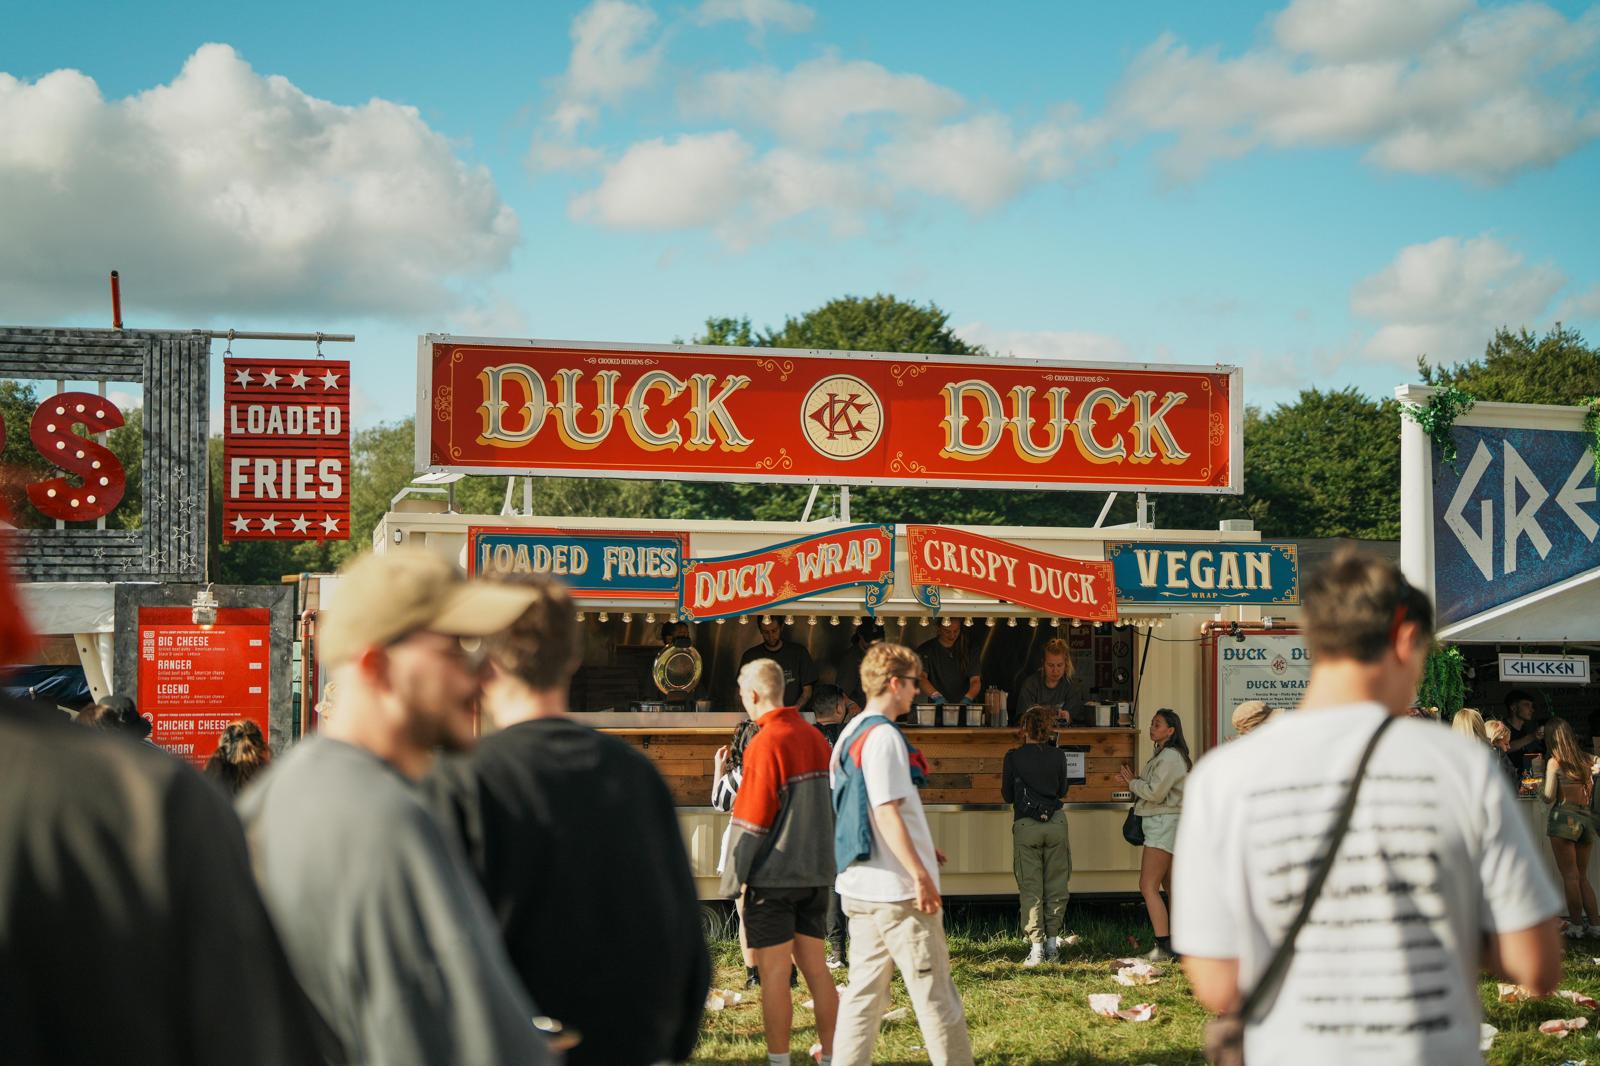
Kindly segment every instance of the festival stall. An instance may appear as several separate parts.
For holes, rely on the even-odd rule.
[[[432,480],[460,474],[639,478],[805,484],[839,490],[839,520],[782,522],[561,518],[535,515],[460,515],[443,499],[407,499],[373,533],[377,551],[408,544],[443,554],[470,573],[545,571],[572,587],[585,628],[585,654],[571,697],[580,719],[626,739],[654,760],[673,792],[701,892],[715,896],[717,852],[725,817],[709,807],[713,755],[743,718],[733,682],[749,648],[802,649],[822,681],[848,678],[857,626],[875,619],[889,639],[918,647],[936,636],[939,620],[957,619],[959,655],[979,684],[936,705],[918,703],[906,725],[907,738],[930,758],[931,778],[923,795],[938,844],[951,858],[943,879],[951,895],[1012,893],[1010,811],[1000,803],[1000,760],[1015,742],[1016,695],[1052,637],[1065,641],[1083,696],[1058,719],[1058,741],[1075,782],[1069,796],[1076,892],[1133,892],[1139,855],[1119,834],[1127,800],[1115,772],[1149,753],[1142,735],[1154,708],[1174,707],[1198,751],[1205,733],[1201,630],[1209,622],[1259,623],[1265,587],[1296,576],[1248,527],[1190,533],[1138,528],[964,528],[922,522],[938,516],[873,514],[850,520],[849,489],[862,486],[1231,493],[1240,491],[1242,393],[1237,369],[894,354],[492,340],[432,335],[419,338],[417,469]]]
[[[1587,408],[1493,403],[1465,404],[1463,397],[1420,386],[1403,386],[1395,392],[1401,403],[1434,413],[1432,437],[1416,420],[1405,421],[1402,434],[1402,564],[1409,579],[1432,594],[1437,609],[1439,642],[1460,650],[1466,701],[1491,719],[1504,716],[1507,696],[1522,691],[1533,698],[1535,716],[1530,729],[1563,717],[1590,751],[1600,730],[1600,689],[1590,671],[1591,656],[1600,649],[1600,512],[1597,507],[1594,417]],[[1545,805],[1536,798],[1538,767],[1519,753],[1518,761],[1527,763],[1522,807],[1539,840],[1545,840]],[[1591,861],[1591,877],[1600,876],[1600,856]]]

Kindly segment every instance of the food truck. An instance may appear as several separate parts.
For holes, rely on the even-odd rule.
[[[1591,658],[1600,648],[1600,507],[1596,506],[1595,444],[1585,408],[1482,402],[1458,417],[1449,432],[1456,454],[1453,460],[1413,421],[1402,423],[1402,564],[1410,580],[1434,596],[1440,642],[1460,649],[1467,669],[1467,700],[1488,718],[1503,717],[1507,695],[1521,691],[1533,698],[1536,724],[1564,717],[1584,749],[1592,752],[1600,725],[1600,688],[1591,672]],[[1518,760],[1528,772],[1518,805],[1556,870],[1544,823],[1548,808],[1538,795],[1542,767],[1536,759]],[[1401,403],[1427,405],[1436,390],[1414,384],[1395,390]],[[1600,856],[1591,856],[1590,879],[1600,879]]]
[[[1246,521],[1218,529],[962,527],[937,524],[938,515],[850,514],[849,489],[869,486],[1236,494],[1241,484],[1241,378],[1238,369],[899,354],[520,341],[429,335],[419,339],[416,467],[426,483],[461,475],[608,477],[809,484],[839,492],[839,515],[823,521],[658,520],[648,517],[575,518],[537,514],[529,492],[521,514],[461,515],[439,496],[402,499],[373,532],[375,550],[414,546],[444,555],[470,574],[540,572],[559,576],[573,590],[585,631],[584,657],[570,695],[578,719],[623,738],[652,759],[669,785],[702,896],[714,899],[724,815],[710,807],[712,758],[744,717],[734,688],[741,657],[781,625],[780,645],[803,648],[820,681],[848,676],[857,626],[876,621],[887,639],[917,647],[934,638],[941,620],[958,621],[960,661],[980,680],[976,692],[916,705],[904,726],[909,740],[928,757],[931,775],[922,795],[938,845],[951,857],[941,876],[948,895],[1012,894],[1010,808],[1000,803],[1001,758],[1016,742],[1017,691],[1053,637],[1065,641],[1083,702],[1060,713],[1057,740],[1074,782],[1068,796],[1076,892],[1135,892],[1139,855],[1119,833],[1129,800],[1115,773],[1148,757],[1148,715],[1161,706],[1178,711],[1195,751],[1227,730],[1212,704],[1219,690],[1218,652],[1268,633],[1289,639],[1299,577],[1292,545],[1264,545]]]

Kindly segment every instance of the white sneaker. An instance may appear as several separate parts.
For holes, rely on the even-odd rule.
[[[1057,936],[1051,936],[1046,939],[1044,943],[1044,957],[1045,961],[1056,961],[1060,955],[1060,938]]]
[[[1027,968],[1032,968],[1042,964],[1045,960],[1045,945],[1040,942],[1034,942],[1030,944],[1029,954],[1022,965]]]
[[[1600,937],[1600,924],[1588,924],[1583,931],[1586,938],[1593,938]]]
[[[1565,927],[1561,931],[1563,936],[1569,939],[1581,939],[1585,934],[1585,929],[1584,925],[1570,924]]]
[[[1151,951],[1143,957],[1150,962],[1157,962],[1168,961],[1176,957],[1174,953],[1165,949],[1158,943]]]

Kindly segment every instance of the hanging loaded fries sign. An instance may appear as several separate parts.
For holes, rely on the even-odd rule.
[[[468,527],[468,574],[490,576],[541,573],[559,578],[573,595],[585,598],[674,602],[678,598],[681,572],[688,550],[688,534],[622,531],[541,529],[521,527]]]
[[[348,539],[350,534],[349,361],[326,359],[298,360],[226,359],[225,363],[223,540]]]
[[[937,611],[941,606],[940,587],[977,593],[1053,615],[1092,621],[1116,621],[1117,615],[1112,565],[1106,562],[1072,559],[1041,552],[982,535],[947,527],[911,525],[906,527],[911,584],[918,601]]]
[[[485,340],[430,335],[419,338],[418,470],[697,480],[1238,493],[1242,466],[1242,388],[1237,368],[1065,363],[1040,360],[719,347],[659,346]]]
[[[857,586],[866,586],[865,609],[871,614],[885,601],[893,582],[894,533],[891,526],[863,525],[840,528],[755,551],[718,558],[689,560],[684,569],[679,612],[685,620],[698,621],[752,614],[789,602]]]

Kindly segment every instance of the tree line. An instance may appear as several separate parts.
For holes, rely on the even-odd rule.
[[[1269,411],[1247,407],[1244,426],[1245,475],[1243,496],[1154,495],[1154,519],[1163,528],[1212,529],[1224,518],[1249,518],[1265,537],[1399,539],[1400,408],[1392,398],[1371,398],[1354,389],[1312,389]],[[371,543],[372,531],[396,494],[413,478],[413,420],[408,418],[356,432],[352,438],[350,541],[221,543],[222,438],[210,439],[210,579],[227,584],[277,583],[286,574],[329,571]],[[773,328],[755,330],[747,317],[710,318],[691,344],[986,355],[953,333],[941,308],[879,296],[839,298]],[[548,516],[650,516],[662,519],[799,520],[810,491],[808,486],[634,481],[544,477],[534,479],[534,510]],[[1488,341],[1483,356],[1444,367],[1419,356],[1418,375],[1426,385],[1453,384],[1481,400],[1572,405],[1600,395],[1600,348],[1588,345],[1578,331],[1558,325],[1543,334],[1502,328]],[[862,487],[850,493],[853,520],[937,520],[951,525],[1092,526],[1105,500],[1105,493]],[[10,433],[0,454],[0,499],[22,523],[40,524],[21,494],[23,485],[50,472],[23,433]],[[131,529],[139,524],[142,412],[135,410],[107,442],[128,471],[128,494],[107,525]],[[464,513],[498,515],[507,490],[504,477],[468,477],[456,485],[456,508]],[[26,382],[0,381],[0,410],[9,426],[26,426],[39,397]],[[1105,521],[1111,524],[1133,521],[1134,494],[1123,493]],[[825,488],[817,503],[825,514],[833,495]]]

